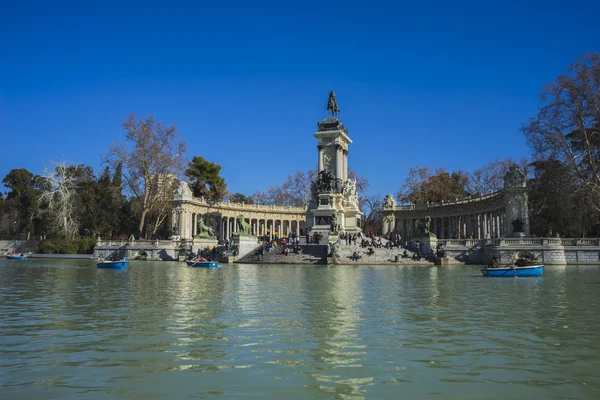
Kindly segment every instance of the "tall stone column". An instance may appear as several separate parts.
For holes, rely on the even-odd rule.
[[[484,227],[483,231],[483,235],[484,239],[488,237],[489,235],[489,228],[488,224],[489,218],[488,219],[488,214],[487,212],[483,214],[483,222],[484,220],[483,227]]]
[[[318,150],[318,169],[317,173],[323,170],[323,148],[322,144],[317,146]]]
[[[191,237],[191,213],[188,211],[184,211],[183,215],[185,223],[184,224],[185,230],[185,234],[181,236],[189,240]]]
[[[342,149],[341,145],[336,145],[335,150],[336,148],[336,178],[343,179],[342,166],[342,157],[343,157],[342,153]]]
[[[445,220],[444,222],[445,217],[442,216],[441,219],[441,233],[440,238],[446,238],[445,229]]]
[[[222,241],[224,240],[223,221],[223,219],[222,215],[220,215],[218,221],[219,219],[219,240]]]

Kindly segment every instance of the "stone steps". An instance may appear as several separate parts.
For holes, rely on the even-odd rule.
[[[288,254],[287,256],[280,253],[281,248],[277,248],[272,252],[265,251],[260,262],[254,252],[246,255],[235,261],[239,263],[268,264],[326,264],[327,246],[311,244],[312,245],[301,245],[302,253],[298,254],[293,253],[293,245],[285,245],[288,249]]]
[[[352,245],[340,244],[338,248],[338,260],[342,262],[353,262],[351,259],[352,254],[356,251],[360,253],[361,259],[358,261],[353,261],[359,264],[361,261],[376,262],[395,262],[396,256],[399,256],[399,262],[406,263],[414,263],[412,257],[414,253],[410,250],[406,250],[408,258],[402,258],[405,249],[401,247],[395,247],[391,249],[381,248],[373,248],[374,254],[369,256],[367,254],[369,247],[364,248],[359,245]]]

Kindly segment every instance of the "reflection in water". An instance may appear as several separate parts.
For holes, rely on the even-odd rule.
[[[346,398],[363,398],[364,391],[361,387],[368,384],[374,379],[370,376],[362,376],[369,371],[363,368],[361,357],[364,353],[364,345],[358,344],[357,327],[360,318],[362,277],[359,268],[335,267],[322,268],[319,272],[320,278],[316,281],[309,275],[315,271],[308,270],[303,281],[306,291],[305,302],[307,323],[312,327],[312,333],[317,346],[311,353],[317,372],[310,374],[314,381],[307,387],[322,392],[325,396],[342,395]],[[354,370],[349,378],[344,372]],[[354,372],[357,370],[362,371],[357,376]]]
[[[597,339],[600,323],[595,306],[600,303],[600,266],[547,267],[542,278],[494,279],[480,277],[479,267],[343,266],[287,266],[225,265],[215,270],[189,268],[177,263],[132,262],[126,271],[98,270],[92,262],[35,260],[16,264],[0,259],[0,382],[3,398],[239,398],[326,398],[349,399],[376,398],[497,398],[500,392],[503,398],[600,398],[600,343]]]

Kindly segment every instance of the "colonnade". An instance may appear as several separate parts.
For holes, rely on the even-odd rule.
[[[212,227],[217,238],[221,241],[230,240],[232,235],[241,231],[237,217],[224,215],[217,212],[211,212],[203,214],[199,213],[195,213],[187,210],[174,210],[174,219],[175,225],[179,222],[179,235],[184,238],[190,239],[197,234],[197,226],[199,219],[202,219],[205,225]],[[245,218],[245,221],[250,225],[252,234],[256,236],[262,236],[266,235],[273,239],[276,233],[279,237],[288,236],[293,230],[299,235],[304,232],[305,226],[305,221],[298,219],[272,218]]]
[[[431,215],[430,231],[436,235],[439,239],[473,239],[496,238],[506,236],[507,232],[505,213],[504,209],[499,209],[486,212],[482,212],[464,215],[436,216]],[[419,235],[422,217],[418,218],[397,218],[392,221],[395,226],[386,229],[388,232],[393,230],[400,235],[403,240],[409,240]]]

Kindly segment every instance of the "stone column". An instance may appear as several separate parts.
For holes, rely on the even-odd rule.
[[[322,144],[317,146],[318,150],[318,169],[317,173],[323,170],[323,148]]]
[[[445,217],[442,216],[441,219],[441,225],[440,238],[446,238],[445,233],[445,220],[444,222]]]
[[[184,222],[185,220],[184,227],[185,231],[184,229],[185,234],[181,236],[184,238],[189,239],[191,238],[191,213],[188,211],[184,211],[183,216],[184,214]]]
[[[489,237],[489,217],[487,212],[486,211],[483,215],[484,222],[483,225],[484,229],[483,230],[483,235],[484,239],[488,237]]]
[[[343,149],[342,150],[342,176],[340,177],[343,181],[344,180],[348,179],[348,172],[347,157],[348,151]]]
[[[496,235],[498,238],[501,237],[500,226],[500,212],[496,210],[495,215],[496,213],[495,218],[496,231]]]
[[[343,158],[341,144],[340,146],[339,144],[335,146],[336,150],[336,178],[338,178],[343,179],[342,168],[342,156]]]
[[[223,241],[225,239],[224,236],[223,222],[223,218],[221,214],[219,217],[219,241]]]

